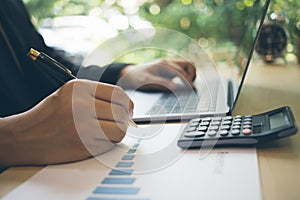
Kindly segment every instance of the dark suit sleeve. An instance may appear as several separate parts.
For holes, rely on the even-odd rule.
[[[120,70],[127,65],[123,63],[114,63],[104,67],[92,66],[85,68],[83,68],[69,61],[67,57],[60,54],[52,48],[48,47],[45,43],[43,38],[34,27],[31,21],[25,6],[21,0],[1,0],[0,13],[0,23],[1,27],[0,40],[0,97],[0,117],[2,117],[18,113],[23,112],[31,108],[58,88],[59,86],[50,83],[45,74],[41,73],[41,66],[28,58],[27,52],[32,48],[45,52],[72,70],[72,72],[80,78],[82,78],[114,84],[118,81]]]
[[[123,63],[112,63],[105,66],[103,66],[91,65],[86,67],[82,67],[78,65],[76,65],[69,61],[67,57],[51,48],[47,47],[46,51],[45,49],[45,53],[46,53],[61,63],[65,66],[68,67],[77,78],[85,79],[102,82],[112,84],[116,84],[119,78],[121,70],[126,66],[129,64]]]
[[[61,63],[65,66],[68,67],[77,78],[85,79],[102,82],[112,84],[116,84],[118,80],[120,73],[120,72],[124,67],[128,65],[129,64],[123,63],[112,63],[105,66],[101,66],[93,65],[85,67],[82,67],[73,63],[69,61],[68,57],[61,52],[57,51],[54,49],[45,45],[44,44],[41,48],[45,49],[43,51]]]
[[[40,51],[43,51],[69,68],[75,75],[78,74],[79,78],[83,78],[98,81],[114,84],[117,82],[117,77],[119,77],[120,70],[127,64],[123,63],[116,63],[105,66],[97,67],[99,66],[92,66],[82,69],[77,65],[73,63],[69,60],[67,56],[46,45],[43,38],[37,31],[31,22],[28,12],[25,6],[21,0],[3,0],[2,2],[3,6],[1,6],[0,14],[3,22],[3,25],[6,29],[7,34],[10,37],[12,45],[16,52],[17,56],[22,64],[27,63],[23,60],[27,60],[26,55],[30,48],[34,48]],[[96,79],[95,74],[100,75],[98,80]]]
[[[127,65],[123,63],[113,63],[104,67],[95,66],[95,65],[80,68],[77,73],[77,77],[80,78],[103,82],[111,84],[116,84],[118,80],[120,75],[120,71]]]

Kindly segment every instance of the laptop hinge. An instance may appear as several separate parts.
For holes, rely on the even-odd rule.
[[[231,80],[229,80],[228,83],[228,90],[227,94],[228,92],[227,99],[227,104],[230,109],[229,108],[229,113],[227,114],[231,115],[232,113],[231,114],[232,110],[234,101],[234,97],[233,84]]]

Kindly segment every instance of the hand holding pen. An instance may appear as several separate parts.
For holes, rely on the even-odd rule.
[[[3,130],[9,130],[9,134],[5,134],[7,140],[15,141],[16,145],[5,145],[5,153],[9,155],[4,163],[8,166],[29,165],[41,165],[71,162],[82,160],[105,152],[113,148],[115,143],[120,142],[124,137],[129,124],[128,122],[132,114],[133,104],[121,88],[116,86],[82,79],[75,79],[67,82],[32,108],[19,114],[5,118],[1,122],[5,123],[6,128]]]
[[[43,57],[39,52],[35,55],[28,54],[39,64],[31,66],[38,68],[43,78],[48,81],[52,81],[51,77],[55,80],[62,80],[61,77],[67,77],[65,84],[56,84],[60,86],[54,92],[50,94],[32,108],[18,114],[7,117],[1,118],[2,131],[5,137],[3,141],[3,147],[5,153],[2,154],[2,166],[39,165],[44,165],[71,162],[82,160],[105,152],[114,147],[114,143],[120,142],[125,136],[133,110],[133,103],[123,90],[117,86],[91,81],[81,79],[77,79],[72,76],[65,76],[67,71],[58,75],[64,75],[57,79],[52,75],[57,73],[57,65],[53,65],[46,60],[49,57]],[[10,146],[10,142],[16,144]]]
[[[72,162],[86,159],[101,154],[115,147],[114,143],[120,142],[125,136],[133,110],[133,103],[123,90],[117,86],[80,79],[77,79],[72,76],[68,75],[65,83],[61,85],[52,93],[42,99],[39,103],[23,112],[5,117],[1,118],[0,123],[1,127],[2,141],[1,167],[6,167],[30,165],[45,165]],[[30,66],[39,70],[41,78],[57,80],[55,76],[52,77],[52,69],[56,73],[56,65],[47,62],[48,57],[44,57],[38,52],[32,51],[28,55],[36,61],[41,63]]]
[[[46,54],[42,52],[40,52],[34,49],[30,49],[29,53],[28,51],[28,56],[34,61],[39,62],[42,64],[46,65],[47,69],[44,69],[49,75],[58,80],[64,83],[68,81],[76,78],[68,68]],[[131,119],[129,119],[129,124],[135,127],[137,127],[137,126],[133,120]],[[110,99],[107,99],[107,101],[110,101]]]

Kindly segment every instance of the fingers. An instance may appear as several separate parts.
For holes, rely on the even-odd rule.
[[[78,80],[73,80],[74,85],[73,90],[74,92],[73,97],[76,96],[77,98],[81,96],[83,95],[81,94],[89,94],[92,99],[89,101],[98,100],[107,102],[110,104],[115,104],[123,107],[129,115],[129,116],[133,116],[133,111],[134,105],[132,101],[124,91],[123,89],[117,86],[112,85],[108,84],[85,80],[80,80],[76,79]],[[105,108],[109,105],[108,104],[104,106],[101,108]]]
[[[88,133],[93,135],[96,140],[99,133],[99,136],[105,134],[107,140],[107,138],[113,142],[118,142],[122,140],[125,135],[127,129],[129,125],[129,119],[132,115],[133,111],[133,103],[126,93],[119,87],[107,84],[99,83],[91,81],[83,80],[76,80],[75,83],[76,83],[73,89],[73,114],[75,111],[76,120],[83,125],[75,127],[78,129],[79,128],[81,133],[86,134]],[[96,125],[99,124],[100,126]]]
[[[177,76],[177,77],[181,78],[181,79],[185,84],[194,88],[194,86],[193,82],[196,76],[196,70],[192,63],[182,60],[163,60],[162,63],[164,72],[163,73],[163,74],[167,74],[172,78]]]
[[[121,78],[119,79],[119,83],[122,87],[134,89],[138,88],[141,90],[149,91],[153,91],[157,90],[160,91],[167,91],[174,90],[178,89],[178,84],[174,82],[173,78],[179,77],[185,85],[194,89],[194,86],[193,82],[196,76],[196,70],[192,63],[182,60],[166,59],[164,60],[154,61],[144,64],[136,66],[130,65],[123,69],[121,74]]]
[[[126,131],[129,125],[128,121],[125,123],[115,123],[110,121],[106,121],[100,120],[98,122],[100,126],[103,131],[103,132],[109,140],[115,143],[117,143],[119,142],[125,137]]]
[[[76,127],[79,132],[81,138],[85,138],[86,143],[89,143],[94,140],[101,140],[105,139],[109,140],[114,143],[119,142],[125,137],[126,132],[129,125],[129,119],[128,114],[124,112],[119,115],[113,113],[116,111],[112,111],[107,107],[101,110],[97,109],[96,110],[97,117],[82,117],[82,120],[79,121],[77,127]],[[97,106],[95,107],[99,106],[99,101]],[[120,109],[123,110],[125,109]]]
[[[133,109],[134,106],[132,101],[126,93],[120,87],[108,84],[105,84],[101,83],[103,84],[98,84],[98,85],[95,92],[95,97],[96,99],[106,101],[111,103],[120,105],[124,107],[128,112],[131,116],[132,115]]]
[[[183,69],[184,73],[183,73],[187,79],[191,82],[195,80],[196,76],[196,69],[192,63],[184,61],[176,61],[177,64]]]
[[[128,112],[124,107],[118,104],[112,104],[108,102],[100,100],[97,99],[95,102],[95,114],[96,114],[95,118],[99,120],[105,120],[113,122],[126,123],[129,121],[129,117]]]
[[[127,129],[129,125],[129,119],[133,114],[133,102],[124,91],[120,87],[108,84],[100,83],[93,83],[97,86],[92,86],[95,90],[94,92],[96,117],[100,126],[101,130],[100,131],[104,133],[109,140],[116,143],[121,141],[124,137],[126,133]]]

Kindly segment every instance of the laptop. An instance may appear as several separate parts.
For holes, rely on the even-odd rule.
[[[126,91],[133,101],[135,105],[133,119],[136,122],[143,122],[148,123],[155,122],[178,121],[185,121],[197,117],[220,116],[231,115],[238,98],[240,92],[253,54],[255,45],[269,6],[270,0],[264,1],[254,1],[253,7],[247,8],[245,21],[241,21],[240,25],[233,27],[241,36],[235,50],[226,49],[226,45],[223,49],[210,50],[200,47],[198,43],[192,40],[187,43],[182,42],[187,51],[180,51],[179,56],[195,65],[197,73],[197,77],[194,83],[196,88],[183,87],[183,89],[167,92],[143,92],[135,90],[130,90]],[[158,44],[158,48],[165,48],[167,52],[174,52],[178,51],[167,45],[173,46],[168,41],[172,40],[177,42],[186,41],[188,37],[184,36],[179,33],[164,29],[160,29],[151,34],[151,42],[155,42],[155,37],[163,37],[168,38],[164,44]],[[180,85],[182,82],[179,78],[175,79]],[[223,43],[237,43],[230,40]],[[140,36],[134,38],[141,38]]]

